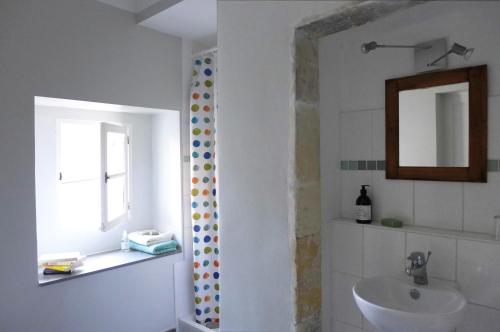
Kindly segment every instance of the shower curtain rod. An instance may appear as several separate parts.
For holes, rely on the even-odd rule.
[[[214,53],[217,52],[217,47],[213,47],[215,48],[212,48],[198,52],[192,55],[193,58],[199,56],[205,55],[210,53]]]

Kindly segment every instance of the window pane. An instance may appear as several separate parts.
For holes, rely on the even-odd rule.
[[[121,133],[113,132],[107,132],[107,169],[108,175],[111,175],[125,172],[125,161],[126,163],[125,154],[125,150],[126,138],[125,134]]]
[[[107,202],[107,206],[108,222],[110,222],[117,218],[126,213],[127,209],[127,202],[125,186],[125,176],[120,176],[108,180],[107,185],[107,195],[108,193]]]
[[[96,180],[84,181],[80,182],[59,184],[59,207],[60,219],[63,224],[76,229],[99,229],[101,217],[100,208],[100,180]]]
[[[100,138],[98,125],[94,123],[62,122],[60,126],[60,166],[64,181],[69,181],[96,178],[100,175]]]

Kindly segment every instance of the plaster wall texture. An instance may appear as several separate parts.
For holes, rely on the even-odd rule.
[[[2,104],[0,115],[0,190],[0,265],[9,267],[0,274],[0,330],[14,331],[160,331],[174,327],[173,268],[160,259],[82,278],[43,287],[37,285],[37,254],[35,212],[34,96],[84,100],[117,104],[179,110],[181,105],[181,40],[136,26],[133,14],[93,1],[61,0],[33,1],[27,0],[7,0],[0,3],[0,97]],[[152,298],[158,300],[154,305],[137,307],[130,303],[149,303]]]

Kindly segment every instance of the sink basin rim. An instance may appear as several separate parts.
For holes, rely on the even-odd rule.
[[[463,310],[467,306],[467,301],[465,297],[458,290],[451,286],[447,285],[442,281],[433,279],[430,279],[430,282],[439,282],[446,289],[453,292],[457,296],[460,298],[460,305],[453,310],[449,311],[435,312],[415,312],[383,306],[369,301],[360,295],[359,294],[359,289],[361,284],[369,279],[372,280],[378,279],[379,280],[387,279],[391,279],[397,282],[401,282],[410,286],[418,290],[429,289],[428,285],[420,285],[412,284],[406,280],[402,278],[391,276],[380,276],[364,279],[362,279],[355,283],[352,290],[355,299],[363,302],[370,306],[374,307],[380,310],[382,310],[396,314],[402,314],[417,317],[427,316],[429,317],[447,315],[453,315]]]

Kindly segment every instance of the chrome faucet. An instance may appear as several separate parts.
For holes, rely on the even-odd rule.
[[[431,251],[429,251],[426,258],[424,253],[420,252],[412,252],[406,259],[410,261],[410,265],[406,267],[405,271],[408,276],[413,276],[415,284],[420,285],[428,285],[428,280],[426,268],[429,258],[431,254]]]

